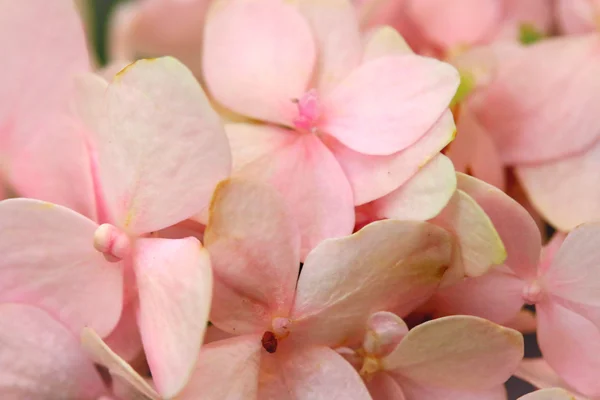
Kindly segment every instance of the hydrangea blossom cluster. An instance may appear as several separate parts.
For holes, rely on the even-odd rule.
[[[96,68],[87,47],[82,19],[73,0],[0,0],[0,252],[0,398],[13,400],[246,399],[507,400],[504,383],[514,375],[539,388],[521,400],[600,399],[600,122],[600,2],[591,0],[136,0],[115,11],[110,32],[112,63]],[[535,332],[543,357],[525,360],[523,334]]]

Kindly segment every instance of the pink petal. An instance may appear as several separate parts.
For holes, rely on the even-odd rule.
[[[291,336],[314,343],[343,346],[345,342],[351,343],[363,334],[366,321],[371,314],[378,311],[393,309],[400,315],[406,315],[429,297],[437,287],[450,261],[451,244],[449,234],[428,223],[389,220],[372,223],[353,235],[345,238],[328,240],[319,245],[306,259],[298,284],[294,306],[290,317],[293,321]]]
[[[366,400],[371,398],[362,380],[354,368],[341,356],[333,350],[327,347],[311,346],[273,354],[263,353],[261,364],[261,373],[258,399],[294,400],[344,400],[349,399]]]
[[[462,314],[478,316],[499,324],[504,324],[515,318],[524,304],[522,293],[526,283],[509,270],[505,268],[497,268],[482,276],[465,279],[459,283],[441,288],[434,297],[435,315],[458,315]]]
[[[430,40],[438,46],[448,49],[462,45],[470,45],[485,40],[486,36],[490,35],[502,17],[502,3],[495,0],[455,0],[451,2],[436,0],[413,0],[408,3],[407,12],[410,17]]]
[[[600,351],[600,332],[597,327],[583,317],[552,301],[548,301],[536,306],[538,321],[538,342],[545,360],[558,375],[579,392],[591,397],[600,396],[600,383],[598,379],[600,372],[600,359],[596,356]]]
[[[292,100],[300,98],[307,89],[316,61],[316,50],[313,36],[307,21],[303,17],[291,4],[277,0],[232,0],[213,9],[208,18],[205,33],[203,64],[205,82],[212,96],[220,103],[234,112],[257,119],[290,125],[297,112],[297,107]]]
[[[538,388],[542,389],[556,387],[564,388],[573,391],[569,387],[548,364],[543,358],[529,358],[522,361],[519,367],[515,372],[515,376],[529,383]]]
[[[326,140],[326,143],[340,164],[352,186],[355,205],[361,205],[380,198],[390,193],[411,179],[419,170],[451,141],[456,131],[451,112],[447,111],[429,131],[412,146],[400,152],[386,156],[373,156],[356,152],[343,145],[334,139]]]
[[[383,367],[421,386],[429,386],[453,390],[484,390],[504,383],[512,374],[523,357],[524,345],[522,336],[519,332],[499,326],[481,318],[468,316],[452,316],[433,320],[417,326],[410,331],[391,354],[382,360]]]
[[[301,0],[297,2],[300,11],[308,21],[315,36],[318,50],[317,77],[317,86],[321,92],[325,93],[332,89],[342,80],[360,63],[362,52],[361,34],[359,30],[358,20],[355,9],[349,0]]]
[[[397,346],[409,330],[405,322],[398,316],[390,312],[384,311],[374,313],[370,316],[367,322],[367,331],[364,338],[362,347],[368,354],[380,357],[387,355]]]
[[[92,221],[64,207],[31,199],[9,199],[0,203],[0,231],[2,235],[0,242],[0,297],[3,302],[14,302],[30,304],[41,308],[76,332],[85,326],[93,327],[102,335],[107,335],[118,322],[122,304],[122,273],[120,264],[109,264],[93,245],[94,233],[98,225]]]
[[[375,28],[365,36],[364,45],[363,63],[382,57],[390,55],[400,55],[413,53],[403,37],[393,28],[389,26],[380,26]]]
[[[199,399],[214,400],[230,400],[241,399],[256,400],[259,381],[259,373],[262,350],[260,336],[246,335],[215,342],[203,346],[196,368],[189,383],[177,399],[184,400],[195,400]]]
[[[332,154],[315,135],[300,135],[288,130],[273,127],[247,124],[231,124],[226,127],[234,158],[234,176],[258,180],[270,183],[277,188],[285,200],[288,208],[292,212],[301,233],[301,260],[313,248],[324,239],[343,236],[351,233],[354,225],[354,210],[351,187],[341,167]]]
[[[600,101],[600,79],[596,73],[600,62],[600,57],[595,57],[600,47],[600,38],[595,35],[577,37],[557,38],[542,41],[521,54],[519,58],[500,69],[494,83],[487,88],[485,97],[478,112],[479,121],[492,136],[504,162],[508,164],[540,162],[576,154],[586,149],[600,137],[592,107]]]
[[[99,121],[89,121],[96,126],[99,171],[106,201],[112,214],[113,220],[132,233],[145,233],[165,228],[192,216],[206,207],[217,183],[229,175],[230,167],[230,152],[220,119],[211,106],[198,83],[190,72],[178,61],[169,57],[152,60],[141,60],[122,70],[108,87],[104,103],[105,109]]]
[[[489,218],[473,198],[461,190],[457,190],[447,206],[431,222],[444,228],[455,236],[457,249],[453,262],[454,274],[459,272],[467,276],[480,276],[484,274],[494,265],[500,265],[505,261],[507,254],[501,239]]]
[[[516,168],[516,173],[528,196],[535,207],[551,224],[561,230],[568,231],[585,222],[600,219],[600,185],[597,178],[597,172],[600,167],[600,140],[599,140],[585,152],[581,154],[542,164],[537,164],[529,166],[520,166]]]
[[[390,399],[401,400],[407,400],[400,385],[392,376],[384,372],[379,372],[370,380],[365,382],[373,399],[374,400],[386,400]]]
[[[137,318],[137,314],[139,306],[137,299],[131,299],[124,307],[119,322],[108,336],[103,339],[106,343],[116,354],[127,362],[131,362],[143,353],[143,346],[139,330]]]
[[[600,328],[600,277],[598,265],[600,264],[600,251],[597,244],[600,239],[600,223],[583,224],[569,234],[556,254],[550,266],[542,278],[542,284],[545,290],[564,306],[587,318]]]
[[[479,180],[463,174],[457,174],[458,187],[476,201],[490,219],[503,242],[507,253],[505,264],[522,279],[532,279],[536,277],[538,264],[540,260],[541,244],[541,236],[536,223],[527,211],[522,206],[500,190]]]
[[[455,390],[450,390],[446,388],[438,388],[431,386],[419,385],[406,380],[401,382],[401,386],[405,393],[406,400],[507,400],[507,395],[506,390],[503,385],[498,385],[490,389],[473,391]]]
[[[73,400],[97,398],[107,392],[93,364],[80,349],[77,338],[60,323],[38,308],[31,307],[26,305],[5,303],[0,305],[0,342],[2,346],[0,350],[0,397],[7,399],[47,399],[54,398],[60,393],[60,399]]]
[[[532,28],[537,32],[543,35],[549,35],[553,33],[555,22],[555,10],[556,6],[553,1],[543,0],[531,0],[527,1],[515,0],[504,0],[504,16],[500,30],[495,36],[495,40],[502,41],[509,41],[517,42],[521,37],[522,27],[528,27]]]
[[[150,399],[151,400],[161,400],[161,398],[151,386],[128,364],[110,349],[94,331],[88,328],[83,328],[81,335],[81,346],[95,362],[107,368],[113,379],[118,380],[119,385],[125,386],[122,390],[127,390],[131,393],[140,394],[142,400]]]
[[[559,388],[550,388],[536,391],[520,397],[518,400],[573,400],[574,398],[571,394],[563,389]]]
[[[600,1],[596,0],[558,0],[555,7],[559,25],[563,33],[571,34],[583,34],[597,31],[600,15]]]
[[[196,362],[208,320],[212,290],[212,275],[209,255],[196,238],[178,239],[156,239],[140,239],[136,244],[137,251],[134,262],[140,303],[139,319],[140,331],[146,355],[158,392],[163,396],[169,398],[174,397],[186,384]]]
[[[362,65],[351,73],[325,100],[323,112],[324,120],[320,126],[321,130],[333,136],[351,149],[361,153],[373,155],[388,155],[407,148],[419,140],[434,124],[441,116],[450,102],[458,86],[459,80],[457,71],[449,65],[438,61],[410,54],[399,56],[389,56],[379,58]]]
[[[0,6],[0,51],[4,55],[0,85],[2,92],[0,99],[0,152],[7,179],[20,195],[39,198],[70,207],[90,217],[94,217],[93,189],[89,166],[89,156],[86,150],[84,138],[69,109],[75,75],[89,70],[88,54],[82,24],[72,1],[60,0],[50,2],[42,0],[27,0],[15,3],[9,0],[2,0]]]
[[[442,154],[437,154],[433,159],[420,168],[418,172],[398,189],[370,204],[371,209],[374,215],[379,218],[390,218],[402,220],[428,220],[440,214],[451,199],[456,189],[456,175],[452,162]]]
[[[205,237],[205,244],[211,255],[215,279],[215,286],[211,316],[211,322],[230,333],[241,334],[253,332],[270,327],[272,318],[276,316],[284,316],[288,314],[292,304],[300,263],[300,237],[295,223],[281,196],[269,185],[238,179],[231,179],[220,184],[215,192],[210,210],[210,218]]]

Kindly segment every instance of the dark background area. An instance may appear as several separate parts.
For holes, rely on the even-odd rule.
[[[109,20],[109,15],[113,8],[119,3],[125,2],[131,0],[85,0],[85,4],[89,7],[90,24],[89,31],[90,39],[94,45],[98,62],[103,66],[107,61],[107,54],[106,50],[107,46],[106,32],[108,28]],[[508,396],[509,400],[516,400],[517,398],[534,390],[532,386],[516,378],[511,378],[506,385],[508,389]],[[534,335],[525,335],[525,357],[540,357],[539,349]]]

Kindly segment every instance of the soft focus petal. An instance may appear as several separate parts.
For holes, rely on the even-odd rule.
[[[476,201],[490,219],[503,242],[507,253],[505,264],[522,279],[531,279],[536,277],[538,263],[540,259],[541,245],[541,238],[538,227],[528,212],[522,206],[500,190],[479,180],[463,174],[457,174],[458,187]]]
[[[523,360],[515,372],[515,376],[533,385],[538,388],[542,389],[555,387],[559,387],[567,389],[571,391],[569,387],[548,364],[543,358],[528,358]]]
[[[205,36],[203,61],[204,77],[208,88],[214,98],[221,104],[235,112],[257,119],[290,125],[297,112],[297,107],[292,100],[300,98],[307,89],[316,62],[316,52],[314,39],[307,21],[303,17],[292,5],[280,0],[233,0],[216,4],[208,15]]]
[[[486,273],[491,266],[501,264],[505,261],[507,254],[501,239],[492,222],[475,200],[466,193],[459,189],[439,215],[432,220],[432,222],[446,229],[455,235],[457,250],[453,264],[453,269],[467,276],[480,276]]]
[[[333,136],[345,145],[358,152],[374,155],[388,155],[409,147],[425,134],[441,116],[450,102],[459,84],[458,72],[449,65],[436,60],[409,54],[400,56],[389,56],[376,59],[362,65],[351,73],[325,100],[323,107],[324,120],[320,125],[321,130]]]
[[[537,319],[534,312],[528,309],[524,308],[517,313],[515,317],[509,320],[502,325],[516,330],[524,334],[532,334],[536,332],[537,328]]]
[[[550,388],[536,391],[520,397],[518,400],[574,400],[574,397],[570,393],[563,389],[559,388]]]
[[[561,247],[555,255],[553,260],[543,277],[543,288],[565,306],[586,317],[597,326],[600,327],[600,250],[598,244],[600,240],[600,223],[591,223],[582,225],[570,233],[564,241]]]
[[[323,241],[307,258],[298,282],[295,302],[291,317],[293,321],[292,336],[315,343],[342,346],[347,342],[351,342],[364,333],[366,320],[373,312],[394,309],[402,317],[426,300],[437,287],[450,261],[451,251],[450,237],[446,232],[428,223],[389,220],[372,223],[353,235],[345,238]]]
[[[16,2],[9,0],[1,0],[0,5],[0,51],[3,55],[2,64],[0,106],[0,165],[14,189],[21,195],[38,198],[70,207],[90,217],[94,217],[93,189],[89,166],[89,156],[85,147],[85,140],[69,109],[75,75],[89,70],[88,54],[80,18],[71,0],[27,0]]]
[[[341,356],[333,350],[327,347],[310,346],[305,348],[291,350],[269,354],[263,353],[263,358],[261,362],[261,373],[258,399],[294,400],[344,400],[349,399],[366,400],[371,398],[362,380],[354,368]]]
[[[589,221],[600,220],[600,183],[596,177],[600,168],[600,140],[599,140],[585,152],[581,154],[542,164],[524,165],[516,168],[517,175],[523,187],[534,206],[551,224],[561,230],[568,231],[580,224]]]
[[[491,34],[502,16],[502,2],[494,0],[455,0],[451,2],[435,0],[412,0],[408,2],[407,13],[429,39],[438,46],[448,49],[462,45],[470,45],[485,40],[486,36]]]
[[[526,283],[508,269],[501,267],[495,269],[480,277],[466,278],[462,281],[452,285],[441,288],[436,294],[434,298],[435,315],[458,315],[462,314],[478,316],[499,324],[503,324],[515,318],[524,304],[522,293]]]
[[[2,345],[0,351],[0,396],[4,399],[17,399],[40,400],[55,398],[58,393],[61,399],[69,400],[94,399],[104,394],[106,390],[93,364],[80,349],[78,339],[60,323],[39,309],[24,304],[0,304],[0,341]]]
[[[597,356],[600,352],[600,332],[597,327],[581,316],[551,301],[536,305],[538,321],[538,342],[544,358],[548,363],[565,381],[579,392],[591,397],[600,396],[600,383],[598,379],[600,372],[600,360]]]
[[[235,400],[239,399],[250,400],[255,400],[257,395],[262,348],[259,336],[244,335],[238,337],[222,340],[203,346],[196,368],[187,386],[176,399],[183,400],[195,400],[199,399],[214,400]]]
[[[583,34],[597,31],[600,27],[600,1],[596,0],[557,0],[556,5],[558,21],[561,31],[568,34]]]
[[[447,111],[428,132],[413,145],[402,151],[388,156],[372,156],[353,151],[335,140],[326,140],[326,143],[340,164],[352,186],[355,205],[361,205],[380,198],[390,193],[411,179],[429,161],[451,141],[456,131],[451,112]]]
[[[124,307],[119,322],[108,336],[104,338],[105,343],[120,357],[126,361],[131,362],[143,352],[143,346],[140,335],[137,314],[139,306],[137,299],[131,299]]]
[[[350,0],[296,0],[301,13],[306,17],[314,33],[318,50],[318,58],[316,74],[318,80],[316,84],[320,92],[325,93],[335,87],[349,73],[359,64],[362,54],[362,44],[356,12]]]
[[[402,36],[393,28],[389,26],[381,26],[374,29],[366,35],[364,42],[364,46],[363,63],[382,57],[389,55],[394,55],[409,54],[413,52]]]
[[[100,121],[87,121],[95,127],[100,175],[105,198],[114,221],[132,233],[145,233],[165,228],[194,215],[207,206],[216,184],[228,176],[230,169],[230,152],[220,119],[211,106],[195,78],[180,62],[168,57],[154,60],[141,60],[127,67],[118,74],[107,89],[105,100],[105,114],[100,115]]]
[[[287,314],[291,307],[300,264],[300,238],[296,225],[281,196],[271,187],[265,184],[237,179],[231,179],[220,184],[215,192],[210,209],[210,219],[205,235],[205,244],[210,253],[213,265],[215,285],[211,315],[211,322],[230,333],[242,334],[268,328],[273,317]]]
[[[600,63],[600,57],[596,56],[600,47],[600,36],[596,35],[578,36],[545,40],[531,47],[516,60],[500,70],[494,82],[487,88],[478,113],[478,120],[492,136],[504,162],[510,164],[540,162],[576,154],[585,150],[600,137],[595,115],[600,99],[600,77],[597,73]]]
[[[400,385],[392,376],[384,372],[376,373],[371,380],[365,382],[373,399],[374,400],[386,400],[390,399],[399,400],[407,400]]]
[[[324,239],[350,234],[354,225],[354,210],[351,187],[341,167],[333,155],[315,135],[300,135],[281,128],[243,124],[231,124],[226,127],[234,158],[234,176],[259,180],[270,183],[277,188],[285,200],[299,227],[301,235],[301,259],[305,257],[308,252]]]
[[[427,322],[412,329],[391,354],[382,360],[385,369],[421,385],[457,390],[482,390],[504,383],[512,374],[523,357],[524,345],[522,336],[519,332],[499,326],[481,318],[469,316],[450,316]]]
[[[198,240],[192,237],[185,239],[140,239],[136,244],[136,252],[134,262],[140,304],[139,319],[140,331],[146,355],[158,392],[166,398],[174,397],[184,386],[189,378],[196,361],[208,320],[212,291],[212,276],[209,252],[202,248]]]
[[[452,162],[442,154],[438,154],[421,168],[416,174],[401,187],[387,195],[375,201],[369,205],[374,215],[379,218],[390,218],[402,220],[428,220],[438,215],[452,198],[456,190],[456,174]]]
[[[406,400],[507,400],[506,390],[503,385],[497,385],[496,387],[489,389],[473,391],[455,390],[450,390],[446,388],[438,388],[427,385],[419,385],[406,380],[401,381],[401,386],[405,393]]]
[[[88,328],[83,328],[81,335],[81,345],[93,361],[107,368],[113,379],[118,379],[120,383],[126,386],[133,393],[139,394],[141,400],[161,400],[161,398],[156,392],[134,369],[111,350],[94,331]]]
[[[112,330],[119,320],[122,304],[122,273],[120,265],[108,263],[93,245],[96,223],[64,207],[31,199],[9,199],[0,203],[0,254],[0,299],[4,302],[14,302],[31,304],[46,310],[51,316],[64,323],[76,333],[85,326],[90,326],[105,336]]]

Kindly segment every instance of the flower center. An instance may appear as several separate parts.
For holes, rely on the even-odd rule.
[[[298,116],[293,121],[295,127],[299,130],[315,133],[317,128],[317,124],[320,117],[320,104],[318,94],[316,89],[311,89],[302,96],[301,98],[292,100],[297,104],[298,110]]]
[[[522,297],[526,304],[533,305],[539,302],[543,296],[543,292],[542,288],[537,280],[532,282],[528,285],[524,287],[522,293]]]
[[[103,254],[107,261],[112,262],[116,262],[120,261],[130,253],[131,249],[131,241],[127,234],[122,231],[118,228],[110,224],[101,224],[96,230],[94,234],[94,248]]]
[[[277,349],[279,340],[285,339],[290,333],[291,320],[288,318],[281,317],[273,318],[271,325],[272,327],[271,331],[266,331],[263,335],[261,342],[264,349],[269,353],[275,353]]]

